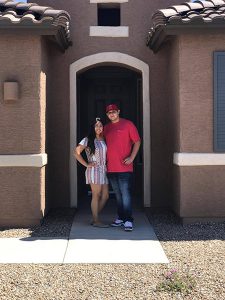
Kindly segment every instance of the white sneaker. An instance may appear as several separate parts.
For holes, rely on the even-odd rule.
[[[111,226],[116,227],[123,226],[124,224],[123,220],[119,219],[116,219],[112,224],[111,222]]]
[[[132,222],[128,221],[127,220],[124,224],[124,227],[125,231],[132,231],[133,230],[133,226]]]

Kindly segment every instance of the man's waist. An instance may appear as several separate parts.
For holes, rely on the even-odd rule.
[[[111,173],[118,172],[133,172],[133,165],[125,165],[121,166],[111,166],[113,167],[107,166],[107,172],[109,173],[113,172]]]

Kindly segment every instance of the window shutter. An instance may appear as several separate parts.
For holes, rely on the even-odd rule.
[[[221,152],[225,152],[225,52],[214,52],[214,151]]]

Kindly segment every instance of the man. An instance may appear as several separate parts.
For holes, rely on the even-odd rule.
[[[134,124],[128,120],[120,118],[120,111],[117,105],[111,104],[106,107],[106,114],[111,122],[105,126],[104,131],[107,147],[107,170],[109,179],[116,196],[117,202],[118,217],[111,225],[115,227],[124,226],[125,231],[133,231],[132,205],[131,188],[133,169],[133,162],[137,154],[140,147],[140,137]]]

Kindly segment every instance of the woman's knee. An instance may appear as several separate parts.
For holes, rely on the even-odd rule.
[[[92,198],[97,199],[95,200],[99,200],[101,197],[101,191],[94,191],[96,192],[92,192]]]

